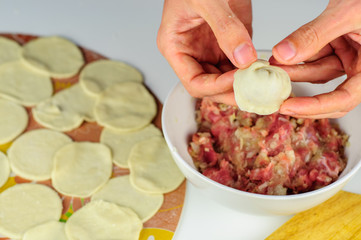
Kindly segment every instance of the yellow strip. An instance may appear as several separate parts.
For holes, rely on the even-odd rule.
[[[183,204],[170,208],[166,209],[162,209],[157,212],[164,212],[169,211],[183,207]]]
[[[9,188],[15,185],[16,184],[15,179],[14,177],[10,177],[6,183],[0,188],[0,193],[7,189],[8,188]]]
[[[11,142],[3,144],[0,145],[0,151],[1,151],[5,153],[6,153],[6,152],[11,145],[13,143]]]
[[[56,81],[54,85],[54,89],[55,91],[60,90],[67,88],[69,88],[72,84],[73,83],[68,83],[64,82],[66,83]]]

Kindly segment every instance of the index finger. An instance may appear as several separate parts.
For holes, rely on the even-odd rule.
[[[343,115],[351,110],[358,105],[361,101],[361,73],[359,73],[352,77],[353,78],[348,79],[340,85],[333,91],[328,93],[318,95],[311,97],[298,97],[290,98],[284,102],[281,106],[280,111],[282,114],[305,118],[317,118],[321,116],[324,117],[339,117]]]
[[[189,93],[194,97],[200,97],[211,96],[231,91],[233,88],[234,72],[237,70],[233,70],[222,74],[220,73],[206,73],[200,63],[192,57],[186,54],[180,53],[172,59],[171,65],[175,64],[174,65],[173,69],[175,69],[176,73]]]

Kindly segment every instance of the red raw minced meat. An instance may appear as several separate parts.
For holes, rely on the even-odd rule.
[[[346,159],[344,155],[344,149],[348,140],[348,136],[340,131],[337,127],[331,124],[328,119],[298,119],[276,113],[263,116],[242,111],[235,107],[217,103],[205,97],[196,104],[196,119],[199,126],[198,131],[194,133],[189,145],[189,152],[196,166],[201,173],[213,180],[227,186],[248,192],[272,195],[281,195],[302,193],[320,188],[334,182],[346,166]]]

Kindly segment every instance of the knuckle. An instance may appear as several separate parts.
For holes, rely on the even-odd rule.
[[[164,44],[165,46],[164,35],[162,29],[159,29],[156,40],[157,46],[160,52],[163,53],[165,48]]]
[[[195,98],[201,98],[205,96],[198,91],[193,88],[194,87],[189,86],[187,87],[186,88],[186,89],[191,96]]]
[[[236,23],[234,17],[232,16],[228,16],[228,17],[220,19],[217,19],[217,23],[218,29],[220,32],[221,33],[226,33],[224,32],[228,31],[234,27]]]
[[[311,44],[319,42],[320,40],[318,33],[318,32],[315,27],[311,24],[306,24],[308,25],[305,25],[298,30],[298,34],[297,38],[301,40],[304,47],[310,46]]]

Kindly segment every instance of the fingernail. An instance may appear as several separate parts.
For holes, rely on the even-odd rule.
[[[296,49],[293,43],[287,40],[284,40],[275,47],[278,53],[283,60],[289,60],[296,56]]]
[[[243,43],[237,47],[234,51],[234,57],[236,61],[239,65],[246,65],[250,64],[250,62],[254,61],[255,57],[255,55],[252,47],[247,43]]]

